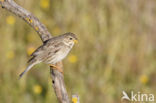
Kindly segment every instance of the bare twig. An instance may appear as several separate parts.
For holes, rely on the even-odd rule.
[[[13,1],[15,0],[0,0],[0,7],[1,5],[3,9],[4,8],[21,18],[25,21],[38,33],[40,37],[43,42],[51,38],[52,36],[44,25],[31,13],[20,6]],[[55,91],[57,98],[60,103],[70,103],[67,92],[65,86],[64,81],[64,77],[61,73],[56,70],[53,70],[51,67],[50,71],[50,75],[51,73],[53,87]],[[60,67],[63,68],[62,62],[56,64]]]

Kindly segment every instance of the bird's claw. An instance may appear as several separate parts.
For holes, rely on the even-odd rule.
[[[64,74],[63,69],[55,65],[50,64],[50,67],[53,67],[51,68],[57,70],[63,74]]]

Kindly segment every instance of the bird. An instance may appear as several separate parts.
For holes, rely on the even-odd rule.
[[[75,44],[78,42],[78,38],[77,37],[74,33],[69,32],[58,36],[53,37],[47,40],[40,46],[31,54],[31,57],[28,62],[29,65],[27,67],[19,76],[19,79],[23,77],[23,75],[29,71],[33,66],[42,62],[46,64],[48,64],[59,71],[60,72],[62,72],[60,68],[54,65],[58,62],[62,61],[69,53],[74,45]]]

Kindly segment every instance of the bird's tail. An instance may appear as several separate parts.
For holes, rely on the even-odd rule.
[[[19,75],[19,79],[21,79],[25,73],[29,71],[33,66],[41,62],[34,60],[36,61],[30,62],[30,63],[26,69]]]

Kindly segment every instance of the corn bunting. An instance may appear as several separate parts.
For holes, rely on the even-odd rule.
[[[54,68],[59,70],[59,72],[63,72],[60,69],[55,66],[54,65],[58,62],[64,59],[72,48],[75,43],[77,43],[77,38],[75,34],[71,33],[65,33],[65,34],[54,37],[44,42],[43,45],[42,45],[38,48],[31,54],[32,58],[28,61],[29,64],[27,68],[19,75],[20,77],[20,78],[27,72],[35,65],[39,63],[43,62],[47,64],[49,64]]]

